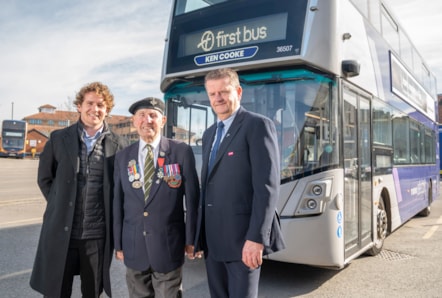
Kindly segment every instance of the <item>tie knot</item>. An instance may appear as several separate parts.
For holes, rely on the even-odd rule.
[[[219,129],[223,129],[224,125],[225,124],[221,121],[219,121],[217,125],[218,130]]]
[[[153,147],[149,144],[148,143],[145,147],[147,151],[146,157],[152,158],[153,156]]]

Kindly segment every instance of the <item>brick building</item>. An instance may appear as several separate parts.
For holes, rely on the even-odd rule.
[[[31,154],[31,156],[34,148],[35,150],[34,154],[38,155],[43,149],[45,144],[48,139],[48,137],[39,131],[33,128],[34,129],[28,130],[27,136],[26,147],[26,152]]]
[[[27,152],[31,153],[31,149],[35,147],[37,156],[41,152],[52,131],[64,128],[78,121],[79,115],[78,111],[59,111],[53,106],[48,104],[38,107],[38,113],[27,116],[22,119],[28,123]],[[112,130],[116,133],[128,138],[132,142],[138,140],[138,135],[135,128],[132,127],[131,117],[118,115],[109,115],[106,120]]]
[[[42,151],[52,131],[64,128],[78,121],[79,115],[78,111],[64,111],[58,110],[52,105],[46,104],[38,108],[38,113],[27,116],[22,119],[28,123],[28,133],[26,143],[26,151],[29,156],[32,154],[33,149],[35,149],[35,155],[39,155]],[[138,134],[132,123],[131,116],[113,115],[109,115],[106,120],[112,130],[116,133],[126,138],[132,143],[138,140]],[[189,135],[189,131],[183,128],[176,127],[174,131],[176,139],[187,142],[187,141],[196,142],[194,134]]]

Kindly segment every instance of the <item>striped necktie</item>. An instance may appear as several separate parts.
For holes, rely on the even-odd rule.
[[[146,202],[149,196],[150,191],[152,183],[154,171],[155,171],[153,153],[152,146],[148,144],[146,146],[147,152],[144,164],[144,194],[145,202]]]

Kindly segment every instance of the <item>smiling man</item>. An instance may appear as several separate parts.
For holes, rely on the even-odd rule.
[[[115,164],[114,234],[116,255],[117,259],[123,261],[127,268],[126,277],[129,297],[154,297],[158,298],[181,297],[182,268],[185,254],[194,259],[193,241],[195,236],[196,216],[199,197],[199,185],[192,148],[185,143],[163,137],[161,133],[166,121],[164,101],[149,96],[130,105],[129,112],[133,114],[132,121],[139,135],[139,140],[117,154]]]
[[[208,73],[205,78],[205,87],[212,109],[217,116],[217,122],[208,128],[203,135],[202,149],[203,163],[201,175],[201,198],[199,208],[195,249],[204,251],[208,281],[211,297],[228,297],[233,298],[258,297],[258,285],[263,255],[283,249],[284,245],[275,207],[279,196],[279,152],[274,123],[268,118],[248,111],[240,105],[243,92],[237,73],[231,69],[217,69]]]
[[[40,157],[38,172],[38,184],[47,202],[40,238],[31,279],[31,287],[46,297],[71,297],[74,275],[80,274],[82,297],[99,297],[104,289],[109,297],[111,292],[109,269],[113,250],[111,217],[112,213],[114,155],[129,143],[109,130],[105,119],[114,106],[114,98],[107,86],[99,82],[94,82],[84,86],[78,93],[74,102],[80,115],[79,121],[69,127],[53,132]]]

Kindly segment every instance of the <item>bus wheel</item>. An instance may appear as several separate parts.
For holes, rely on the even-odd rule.
[[[381,196],[378,203],[377,208],[377,214],[376,223],[377,227],[376,232],[376,238],[374,239],[374,243],[373,247],[369,250],[367,252],[368,255],[374,256],[380,253],[383,247],[384,241],[387,236],[388,232],[388,214],[385,208],[385,205],[383,197]]]
[[[423,210],[418,213],[419,216],[425,217],[429,216],[431,212],[432,194],[432,186],[430,181],[430,185],[428,191],[428,203],[427,207],[423,209]]]

